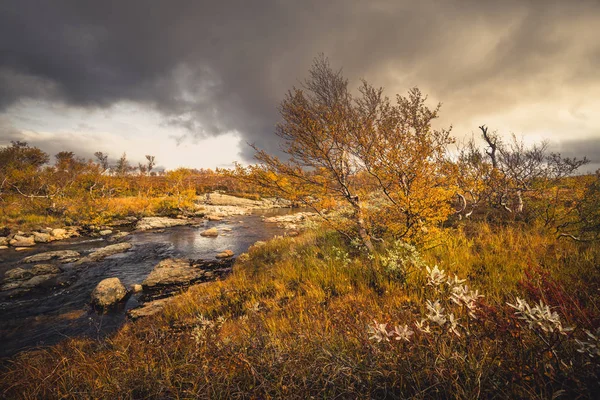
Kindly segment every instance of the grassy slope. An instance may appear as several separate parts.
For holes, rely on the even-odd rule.
[[[105,342],[78,339],[16,358],[3,373],[0,386],[7,398],[196,398],[310,398],[399,398],[550,397],[555,394],[590,396],[597,388],[598,367],[574,350],[573,340],[566,340],[552,355],[532,332],[520,328],[506,302],[518,294],[532,301],[541,296],[558,309],[565,324],[587,327],[598,324],[598,301],[600,248],[556,239],[549,235],[528,229],[477,227],[472,234],[449,230],[441,245],[422,253],[425,261],[468,279],[468,283],[486,296],[475,321],[455,309],[465,328],[460,337],[441,330],[436,334],[419,333],[413,325],[426,313],[424,302],[441,296],[425,284],[425,271],[415,268],[404,283],[386,274],[377,262],[351,250],[337,235],[327,232],[309,232],[298,238],[275,239],[262,247],[252,249],[249,259],[236,265],[234,274],[224,281],[191,289],[161,315],[129,324]],[[379,343],[368,338],[367,327],[374,320],[391,326],[407,324],[416,332],[409,342],[392,340]]]

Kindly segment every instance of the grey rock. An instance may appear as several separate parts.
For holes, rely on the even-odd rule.
[[[100,307],[105,308],[115,305],[127,296],[127,290],[118,278],[114,277],[105,279],[98,283],[91,295],[92,299],[92,303]]]
[[[125,242],[126,243],[120,243],[114,244],[98,249],[87,256],[79,260],[79,264],[85,262],[98,261],[112,255],[124,252],[130,249],[133,246],[129,243]]]
[[[118,232],[110,237],[109,240],[112,241],[117,241],[131,235],[127,232]]]
[[[201,269],[190,265],[189,260],[179,259],[166,259],[158,263],[141,285],[145,288],[152,288],[158,286],[164,286],[182,284],[186,284],[192,281],[202,278],[205,272]]]
[[[33,232],[34,240],[37,243],[47,243],[51,241],[52,240],[52,236],[51,235],[47,233],[37,232]]]
[[[11,270],[7,271],[0,287],[0,291],[5,291],[18,289],[20,290],[33,288],[41,285],[57,277],[62,271],[61,269],[53,265],[47,264],[39,264],[28,270],[19,267]]]
[[[15,235],[9,242],[11,246],[16,247],[30,247],[35,245],[34,237],[33,235],[29,236]]]
[[[166,305],[173,301],[177,296],[167,298],[151,301],[143,304],[143,306],[133,309],[128,312],[129,317],[133,319],[141,318],[150,316],[158,313],[162,311]]]
[[[23,280],[31,278],[33,275],[31,271],[20,267],[19,267],[6,271],[3,282],[6,282],[18,280]]]
[[[158,229],[167,228],[175,226],[179,226],[191,224],[193,221],[185,219],[181,219],[162,217],[146,217],[136,223],[136,228],[139,230],[143,230]]]
[[[78,252],[71,250],[62,250],[58,251],[53,251],[41,253],[24,258],[21,262],[29,263],[42,262],[51,260],[56,259],[62,262],[71,262],[76,259],[80,257],[80,255]]]

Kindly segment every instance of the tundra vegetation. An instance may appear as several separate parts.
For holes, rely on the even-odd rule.
[[[257,149],[258,165],[217,172],[181,170],[155,177],[140,168],[135,179],[120,166],[107,175],[107,161],[85,162],[63,154],[54,167],[47,167],[48,156],[19,142],[0,152],[3,208],[13,220],[31,215],[74,219],[71,207],[83,207],[86,201],[108,214],[92,213],[85,218],[107,218],[110,213],[140,212],[137,206],[115,210],[117,202],[135,197],[141,205],[167,201],[177,209],[185,206],[185,191],[198,192],[226,182],[228,191],[281,196],[313,209],[322,217],[297,237],[281,237],[251,248],[247,257],[239,257],[228,279],[190,288],[157,315],[126,324],[120,331],[103,341],[80,338],[69,339],[55,346],[21,354],[4,364],[0,386],[5,398],[590,398],[600,394],[600,174],[576,175],[586,160],[569,159],[548,152],[544,143],[528,147],[515,138],[508,141],[481,125],[481,138],[457,146],[448,129],[433,129],[440,106],[428,107],[426,97],[416,88],[392,101],[365,81],[355,93],[348,88],[348,81],[322,57],[317,58],[307,81],[287,94],[280,107],[282,121],[275,131],[283,140],[284,159]],[[74,206],[74,192],[87,199]],[[28,204],[16,211],[13,204]]]

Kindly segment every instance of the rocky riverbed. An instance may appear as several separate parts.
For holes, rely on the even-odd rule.
[[[256,242],[278,235],[285,235],[287,230],[278,223],[264,221],[269,218],[290,214],[292,210],[251,208],[244,214],[220,214],[218,219],[209,220],[207,213],[201,218],[147,219],[138,220],[131,226],[132,232],[116,231],[91,238],[74,235],[67,239],[35,244],[34,248],[25,254],[9,249],[0,253],[0,341],[2,345],[0,356],[10,355],[22,349],[54,343],[66,337],[81,335],[100,337],[119,327],[128,318],[138,318],[161,310],[169,301],[164,297],[176,294],[193,284],[203,284],[223,277],[230,271],[236,255],[240,255]]]

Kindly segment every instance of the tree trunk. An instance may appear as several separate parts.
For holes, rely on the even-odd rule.
[[[365,245],[370,253],[374,253],[374,247],[372,243],[371,238],[366,228],[365,224],[362,210],[357,200],[354,200],[351,202],[354,209],[354,216],[358,229],[359,236],[364,245]]]

